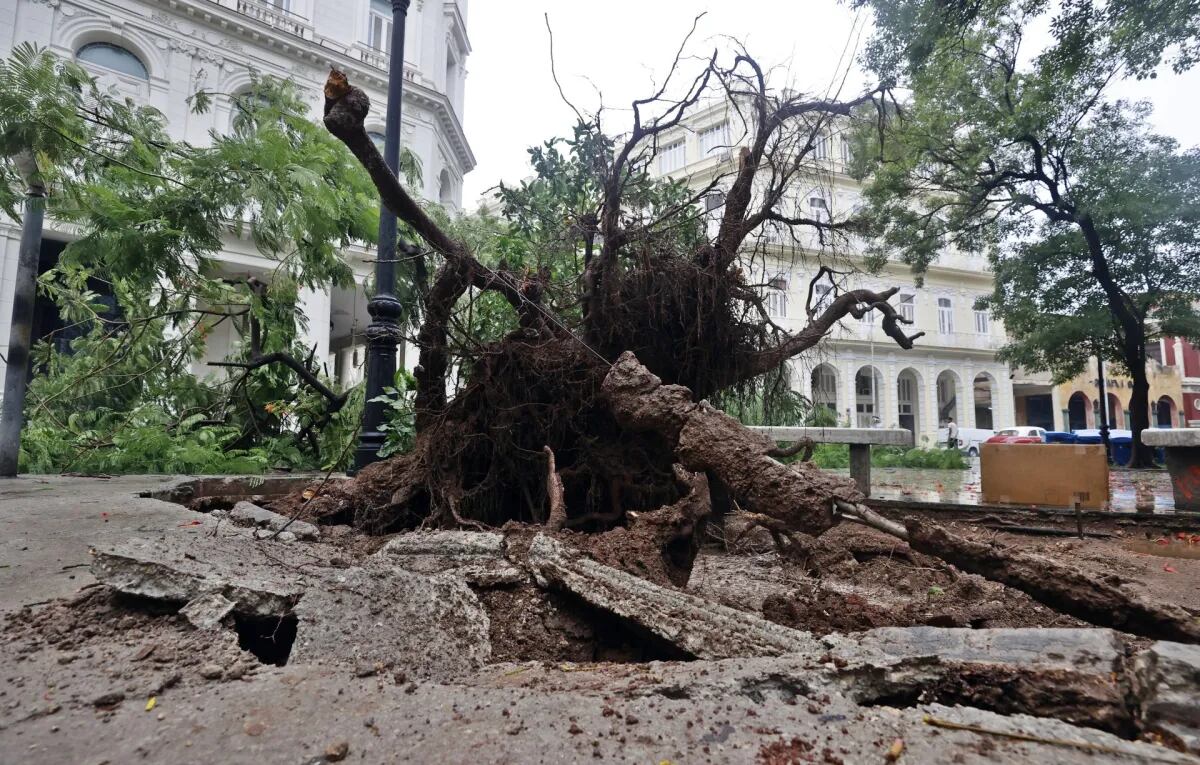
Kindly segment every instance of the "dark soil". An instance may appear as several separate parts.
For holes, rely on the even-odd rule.
[[[489,613],[493,662],[520,662],[533,661],[585,663],[596,662],[626,663],[659,660],[680,660],[685,658],[678,650],[653,636],[637,632],[622,622],[563,593],[546,591],[529,584],[507,587],[478,589],[477,594]]]
[[[26,607],[6,615],[0,627],[4,673],[0,688],[0,722],[11,722],[11,715],[49,714],[63,706],[96,707],[100,712],[125,702],[140,705],[176,686],[236,680],[253,674],[262,664],[255,655],[239,648],[239,637],[232,624],[226,629],[199,631],[190,626],[177,610],[154,601],[124,597],[103,586],[94,586],[69,599],[38,607]],[[30,712],[30,700],[38,699],[36,708]]]
[[[761,612],[766,618],[784,625],[821,634],[864,631],[878,627],[919,625],[980,628],[1017,627],[1080,627],[1089,625],[1035,602],[1025,594],[974,575],[963,574],[938,559],[911,551],[905,544],[879,531],[844,523],[817,538],[809,538],[800,560],[781,561],[776,554],[703,556],[690,589],[734,607]]]

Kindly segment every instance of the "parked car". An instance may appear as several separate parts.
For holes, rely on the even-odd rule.
[[[958,444],[959,450],[970,456],[979,456],[979,446],[994,434],[994,430],[977,428],[958,428]],[[937,430],[937,441],[939,446],[943,446],[947,443],[948,429],[944,427]]]
[[[1021,437],[1035,437],[1044,442],[1045,438],[1046,430],[1042,428],[1033,426],[1015,426],[996,431],[996,436]]]
[[[1046,444],[1046,428],[1036,428],[1030,425],[1019,425],[1014,427],[996,431],[996,435],[988,439],[985,443],[994,444]]]

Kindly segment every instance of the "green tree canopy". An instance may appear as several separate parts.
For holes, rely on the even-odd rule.
[[[866,63],[910,97],[893,102],[886,130],[859,132],[856,173],[870,177],[866,192],[876,262],[898,255],[919,273],[948,248],[988,253],[997,275],[997,290],[988,301],[1015,339],[1004,354],[1012,360],[1070,377],[1097,347],[1127,367],[1135,383],[1130,408],[1135,435],[1149,423],[1145,341],[1158,332],[1194,333],[1196,291],[1195,191],[1195,153],[1180,154],[1173,142],[1146,132],[1147,106],[1109,102],[1107,88],[1118,78],[1151,76],[1164,59],[1180,70],[1193,64],[1197,49],[1195,3],[1182,0],[1152,4],[995,0],[967,3],[932,0],[864,0],[877,14],[878,30],[868,49]],[[1050,31],[1041,49],[1031,31],[1043,25]],[[1145,464],[1149,452],[1137,448],[1134,461]]]
[[[17,219],[31,155],[49,192],[47,214],[74,234],[55,267],[41,277],[39,288],[57,303],[61,316],[75,329],[74,353],[62,354],[49,341],[38,348],[34,359],[40,371],[28,399],[29,432],[59,433],[60,438],[41,452],[29,467],[62,468],[94,458],[102,468],[123,428],[152,427],[168,434],[193,432],[202,422],[223,428],[216,449],[247,448],[301,430],[323,425],[315,392],[284,370],[263,368],[232,375],[215,387],[182,380],[213,328],[230,321],[248,341],[239,358],[276,353],[304,359],[309,350],[296,345],[297,330],[307,320],[295,307],[299,287],[352,284],[352,272],[341,253],[349,244],[374,240],[377,224],[377,194],[349,152],[309,117],[307,105],[291,84],[260,78],[247,93],[219,95],[233,100],[236,113],[229,133],[212,132],[205,146],[172,140],[162,113],[101,89],[80,65],[24,44],[0,65],[0,207]],[[212,260],[229,236],[248,237],[271,266],[270,277],[259,281],[225,277]],[[217,94],[200,93],[192,100],[195,111],[205,111]],[[187,460],[158,469],[196,469]],[[280,461],[300,460],[292,446]]]

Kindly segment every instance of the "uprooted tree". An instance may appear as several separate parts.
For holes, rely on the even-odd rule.
[[[598,120],[580,120],[573,145],[576,175],[556,176],[553,189],[567,204],[546,204],[548,188],[505,193],[508,211],[537,230],[537,218],[555,225],[528,238],[561,257],[535,252],[519,268],[439,226],[395,179],[363,128],[370,100],[335,70],[326,84],[325,124],[364,165],[388,207],[426,244],[407,253],[406,262],[421,299],[415,403],[416,438],[411,451],[364,468],[352,482],[321,483],[275,504],[278,511],[347,521],[376,534],[420,525],[479,528],[512,522],[592,532],[579,540],[595,557],[660,581],[686,584],[698,546],[700,523],[719,503],[735,504],[756,524],[768,529],[784,552],[846,519],[863,522],[970,572],[1013,586],[1066,613],[1145,636],[1200,642],[1200,624],[1179,607],[1154,603],[1049,561],[962,538],[936,525],[909,519],[903,527],[870,511],[855,484],[803,462],[785,466],[774,445],[705,401],[729,389],[748,386],[821,341],[842,318],[880,312],[884,331],[906,350],[921,335],[904,333],[904,320],[887,301],[898,290],[834,289],[831,299],[814,301],[816,281],[830,276],[824,267],[809,285],[805,327],[791,334],[771,323],[760,286],[747,277],[746,242],[765,224],[835,233],[848,224],[797,216],[789,192],[829,121],[878,104],[879,90],[848,101],[774,95],[758,63],[742,52],[726,68],[713,56],[677,100],[664,101],[666,83],[653,97],[633,103],[633,128],[619,146],[603,137]],[[651,179],[648,168],[659,144],[712,89],[728,100],[750,126],[730,176],[720,220],[709,230],[697,208],[718,181],[699,189]],[[512,329],[493,338],[470,330],[506,322],[476,320],[490,302],[503,306]],[[568,165],[552,144],[533,153],[535,164]],[[513,256],[512,243],[499,236],[478,238]]]
[[[674,505],[695,490],[694,483],[677,480],[675,465],[718,478],[729,488],[738,482],[710,463],[727,457],[731,465],[747,458],[732,441],[697,463],[682,459],[669,433],[622,427],[602,386],[614,363],[627,351],[666,383],[685,387],[697,401],[755,381],[821,341],[843,317],[880,312],[884,330],[904,349],[914,343],[888,300],[897,290],[836,289],[831,300],[808,300],[806,327],[788,334],[769,320],[761,286],[750,279],[743,246],[766,224],[817,229],[823,236],[838,233],[848,224],[795,215],[796,179],[811,166],[814,147],[831,121],[875,102],[877,91],[846,101],[774,94],[761,67],[744,52],[723,67],[714,54],[675,100],[665,99],[666,84],[650,98],[632,103],[633,127],[619,145],[602,134],[598,118],[580,121],[572,146],[578,175],[565,181],[568,206],[554,211],[558,227],[545,246],[568,251],[566,259],[533,252],[518,269],[485,248],[474,250],[439,227],[389,171],[362,126],[370,105],[365,94],[334,71],[326,87],[325,124],[367,168],[384,201],[426,246],[414,256],[421,300],[415,399],[417,437],[413,451],[364,469],[354,481],[311,500],[313,514],[352,514],[357,526],[376,532],[414,524],[499,526],[508,521],[544,523],[552,517],[546,454],[552,452],[562,489],[557,525],[598,531],[629,524],[628,514]],[[661,141],[706,97],[725,97],[749,128],[727,175],[698,189],[652,178],[648,169]],[[512,330],[490,341],[470,336],[466,305],[501,300],[512,318]],[[746,511],[785,504],[786,488],[765,486],[732,495]],[[728,186],[719,222],[706,229],[700,201],[719,184]],[[536,218],[537,189],[502,194],[516,217]],[[850,482],[821,477],[820,509],[828,516],[832,495],[857,498]],[[535,152],[535,163],[563,161],[554,145]],[[458,393],[447,396],[452,368],[458,372]]]

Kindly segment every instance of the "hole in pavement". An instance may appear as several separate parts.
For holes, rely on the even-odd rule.
[[[653,661],[682,661],[694,658],[646,630],[594,607],[567,593],[542,590],[532,585],[479,588],[475,590],[489,615],[492,660],[499,662],[549,661],[637,663]]]
[[[274,617],[258,617],[235,614],[234,620],[240,648],[253,654],[261,663],[279,666],[286,665],[298,631],[298,620],[296,616]]]

